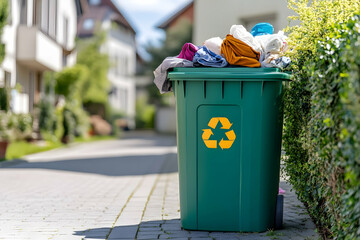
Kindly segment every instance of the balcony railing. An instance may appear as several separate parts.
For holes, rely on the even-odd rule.
[[[30,27],[23,25],[19,25],[18,29],[17,40],[17,60],[21,63],[28,66],[42,71],[47,70],[56,71],[60,71],[62,68],[62,58],[63,50],[61,46],[53,39],[46,35],[42,32],[36,26]]]

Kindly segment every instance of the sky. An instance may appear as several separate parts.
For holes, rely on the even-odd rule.
[[[184,6],[192,0],[112,0],[116,4],[127,19],[130,24],[135,28],[137,37],[136,36],[138,47],[139,53],[145,58],[149,57],[144,49],[144,45],[151,43],[155,45],[159,44],[159,40],[164,38],[165,34],[163,30],[155,28],[155,26],[161,23]]]

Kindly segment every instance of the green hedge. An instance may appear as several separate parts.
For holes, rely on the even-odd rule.
[[[347,1],[322,1],[328,6],[320,9],[327,11],[316,11],[317,6],[313,7],[315,15],[320,23],[323,22],[323,29],[318,29],[318,36],[309,33],[307,44],[313,44],[315,48],[307,50],[303,48],[298,50],[294,56],[293,81],[285,99],[284,147],[287,155],[284,159],[286,163],[286,170],[290,177],[290,181],[300,198],[305,204],[319,229],[319,233],[326,239],[360,239],[360,18],[357,14],[345,23],[328,27],[327,23],[331,16],[331,8],[337,6],[343,18],[352,11],[359,9],[359,1],[344,3]],[[344,11],[340,4],[347,4],[349,11]],[[292,36],[292,42],[296,41],[297,37]],[[311,28],[311,23],[307,22],[307,28]],[[308,10],[309,6],[304,5],[304,9]],[[306,34],[306,26],[302,28]],[[297,29],[291,29],[298,34]]]
[[[324,202],[323,206],[328,216],[327,221],[331,234],[340,239],[353,239],[360,238],[360,15],[356,15],[347,23],[336,26],[326,40],[319,43],[315,61],[309,70],[311,74],[310,82],[313,95],[311,99],[312,106],[310,123],[311,137],[313,143],[312,156],[309,163],[314,166],[311,172],[311,182],[316,183],[313,193],[317,196],[309,205],[316,214],[318,202]]]

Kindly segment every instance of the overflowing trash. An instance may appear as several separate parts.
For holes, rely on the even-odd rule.
[[[154,82],[161,93],[172,91],[171,83],[168,79],[167,74],[170,69],[177,67],[212,67],[221,68],[225,67],[278,68],[283,69],[287,67],[291,64],[290,58],[283,55],[288,49],[287,38],[282,31],[274,34],[274,29],[272,25],[268,23],[258,23],[248,32],[243,25],[235,25],[231,26],[229,33],[224,39],[218,37],[214,37],[204,41],[203,46],[197,46],[191,43],[185,43],[179,55],[174,57],[167,57],[154,72],[155,77]]]
[[[224,67],[228,65],[228,63],[225,58],[220,55],[216,54],[210,50],[205,46],[202,46],[195,54],[195,55],[192,61],[195,67],[207,66],[208,67]]]

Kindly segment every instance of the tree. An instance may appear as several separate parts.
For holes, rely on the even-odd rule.
[[[108,100],[108,94],[110,83],[107,77],[108,70],[110,65],[108,55],[100,52],[100,48],[102,44],[105,40],[105,33],[99,33],[90,39],[84,40],[79,40],[78,44],[79,46],[79,51],[77,59],[77,63],[80,65],[87,66],[89,74],[84,80],[81,91],[82,101],[85,105],[90,103],[107,104]]]
[[[102,116],[104,118],[109,115],[110,109],[108,102],[108,95],[110,84],[107,74],[110,66],[109,59],[108,55],[100,52],[101,45],[105,42],[105,32],[100,32],[90,39],[78,40],[78,51],[77,64],[88,67],[88,74],[81,85],[80,94],[82,103],[88,113]]]
[[[8,1],[6,0],[0,0],[0,38],[2,35],[4,26],[6,25],[8,14]],[[0,110],[8,111],[9,107],[9,90],[4,87],[5,88],[0,88]],[[0,63],[2,62],[5,56],[5,45],[2,43],[0,43]]]
[[[8,1],[6,0],[0,0],[0,36],[2,36],[4,26],[6,25],[8,16]],[[5,45],[1,43],[0,46],[0,64],[3,60],[5,55]]]
[[[89,70],[87,66],[78,64],[74,66],[64,69],[60,72],[56,73],[55,78],[56,82],[55,89],[56,94],[62,95],[66,98],[66,103],[60,114],[61,124],[63,130],[61,139],[63,143],[67,143],[73,140],[73,136],[86,136],[90,122],[88,115],[84,110],[82,106],[82,91],[85,81],[88,77]],[[50,126],[55,124],[58,126],[59,124],[55,122],[57,118],[51,123],[51,116],[55,112],[51,103],[46,101],[46,98],[42,103],[43,105],[39,120],[43,119],[43,124],[40,125],[48,132],[52,128],[44,128],[50,121]],[[46,106],[47,103],[50,106]]]
[[[166,57],[171,56],[177,56],[180,52],[184,44],[192,41],[192,26],[191,22],[187,19],[181,19],[176,26],[170,29],[166,33],[166,38],[162,41],[161,45],[157,47],[151,44],[146,47],[147,52],[151,55],[151,61],[148,62],[146,66],[147,70],[150,74],[159,66]],[[164,96],[169,96],[169,94],[161,95],[155,85],[151,84],[148,88],[149,97],[150,102],[158,104],[165,104]]]
[[[82,98],[83,86],[89,74],[89,70],[86,66],[78,64],[72,67],[63,69],[61,72],[56,73],[55,77],[56,81],[55,90],[56,94],[58,94],[62,95],[67,99],[73,99],[78,100],[81,104],[82,102]]]

